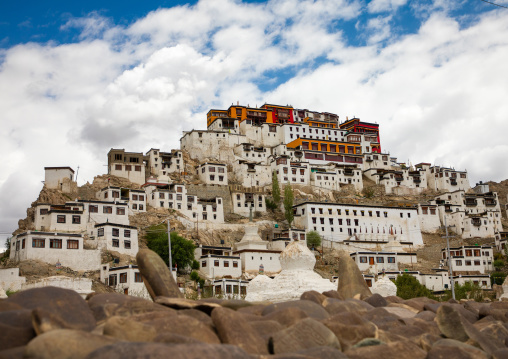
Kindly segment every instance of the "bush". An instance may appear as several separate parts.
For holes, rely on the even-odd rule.
[[[507,275],[507,274],[500,272],[492,272],[490,276],[492,285],[496,284],[498,285],[502,285]]]
[[[503,256],[502,253],[498,252],[497,252],[495,253],[494,254],[494,260],[503,260]]]
[[[417,279],[411,275],[405,273],[405,274],[400,275],[396,278],[395,283],[397,287],[397,296],[398,296],[404,299],[408,299],[420,297],[427,297],[432,299],[436,299],[432,292],[423,285],[419,283]]]
[[[190,275],[190,279],[194,281],[198,281],[200,278],[199,274],[195,271],[192,271]]]
[[[468,299],[472,299],[478,302],[483,301],[484,297],[483,291],[479,285],[474,283],[469,280],[462,285],[456,282],[454,287],[455,291],[455,300]],[[448,300],[452,298],[452,294],[449,289],[442,298],[442,300]]]
[[[197,260],[193,260],[192,262],[191,269],[194,270],[199,270],[200,266],[198,261]]]
[[[374,187],[364,187],[362,191],[363,196],[366,198],[372,198],[374,195],[375,194]]]
[[[499,268],[504,266],[504,261],[502,259],[498,259],[496,260],[495,260],[493,264],[495,266],[493,267]]]
[[[270,199],[269,198],[265,198],[265,201],[267,209],[272,210],[270,211],[275,211],[277,208],[278,207],[276,203]]]
[[[183,237],[179,236],[177,232],[171,232],[171,239],[172,261],[173,266],[177,265],[179,272],[183,272],[193,264],[195,244],[190,240],[188,240]],[[166,225],[162,224],[156,226],[152,226],[147,230],[146,239],[148,248],[157,253],[164,261],[169,266],[169,249]]]
[[[321,244],[322,239],[321,238],[320,234],[316,231],[309,231],[306,236],[307,242],[307,246],[310,248],[318,248]]]

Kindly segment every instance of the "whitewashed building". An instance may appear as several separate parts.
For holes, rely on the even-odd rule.
[[[214,296],[220,296],[229,299],[239,299],[244,298],[247,294],[247,289],[249,282],[245,280],[238,279],[233,279],[223,278],[211,281]]]
[[[439,191],[453,192],[454,191],[461,190],[466,191],[470,189],[470,186],[467,173],[466,171],[460,171],[450,168],[438,166],[432,166],[428,163],[420,163],[414,166],[418,169],[416,170],[421,170],[423,175],[425,174],[427,181],[427,187],[434,190]]]
[[[49,189],[57,189],[65,193],[69,193],[77,189],[77,185],[74,181],[74,170],[70,167],[44,167],[45,172],[45,176],[44,185]]]
[[[277,176],[279,184],[283,186],[288,183],[292,185],[308,185],[310,182],[310,173],[309,166],[308,162],[293,162],[286,156],[280,156],[272,159],[271,166],[272,170]]]
[[[151,298],[147,289],[144,284],[142,276],[137,266],[133,265],[114,267],[110,267],[109,264],[102,264],[100,268],[100,280],[105,284],[115,289],[115,291],[128,295],[150,299]],[[172,276],[175,276],[174,271]]]
[[[148,176],[154,176],[158,182],[162,182],[171,183],[170,174],[181,174],[185,169],[181,150],[172,150],[169,152],[163,152],[158,149],[151,148],[146,154],[147,162],[147,167],[146,171]]]
[[[361,271],[368,271],[372,273],[377,273],[383,271],[399,271],[399,263],[409,265],[417,263],[417,254],[408,252],[392,252],[370,251],[358,251],[356,252],[350,253],[351,258],[353,259]]]
[[[392,238],[396,238],[400,242],[410,242],[415,246],[423,245],[418,216],[416,208],[372,206],[322,202],[303,202],[293,207],[295,214],[295,225],[300,228],[304,228],[308,231],[313,230],[318,232],[326,239],[336,242],[341,242],[353,238],[357,242],[383,239],[387,241]]]
[[[139,249],[138,242],[138,231],[136,227],[127,225],[111,223],[105,223],[95,224],[90,241],[95,244],[97,248],[104,249],[110,251],[115,251],[119,253],[135,257]]]
[[[450,248],[451,264],[452,273],[459,272],[476,272],[484,274],[493,270],[493,247],[485,245],[481,246],[465,246]],[[441,264],[448,266],[448,256],[447,249],[445,248],[441,250]]]
[[[28,260],[38,260],[52,264],[65,266],[77,271],[82,270],[96,270],[100,264],[100,251],[95,249],[84,249],[84,239],[81,234],[32,231],[28,231],[15,236],[11,241],[11,246],[10,259],[16,262]]]
[[[141,153],[131,152],[127,152],[123,149],[111,149],[108,154],[108,174],[128,179],[131,182],[141,185],[145,183],[145,163],[148,159]]]
[[[177,210],[192,220],[207,221],[218,223],[224,223],[224,218],[223,202],[222,198],[217,197],[213,199],[201,199],[196,196],[187,195],[187,190],[184,184],[172,184],[148,183],[144,186],[147,196],[148,204],[155,208],[164,208]]]
[[[22,289],[22,287],[26,282],[26,277],[20,276],[19,272],[19,268],[7,268],[3,269],[0,269],[0,288],[6,291],[18,291]]]
[[[508,231],[500,231],[495,233],[495,245],[498,251],[505,253],[506,244],[508,241]]]
[[[200,272],[208,278],[211,279],[226,277],[231,278],[240,278],[242,274],[242,265],[240,256],[233,254],[233,247],[207,246],[200,245],[195,250],[195,259],[200,263]]]
[[[233,163],[233,173],[229,176],[234,178],[235,182],[246,188],[253,187],[263,187],[272,184],[272,179],[271,166],[264,164],[261,162],[256,162],[244,160],[239,160]]]
[[[196,170],[199,178],[202,182],[208,185],[221,185],[223,186],[228,185],[228,173],[226,164],[222,163],[209,162],[205,162],[197,166]]]
[[[418,204],[418,215],[420,222],[420,227],[422,232],[433,233],[440,229],[442,225],[437,205],[427,204]]]
[[[120,202],[120,201],[128,203],[129,214],[133,214],[142,212],[146,212],[146,198],[144,190],[137,190],[133,189],[110,186],[103,188],[97,192],[96,196],[100,201],[107,202]]]
[[[264,192],[257,187],[249,188],[240,187],[244,190],[241,191],[237,190],[233,187],[231,190],[231,196],[233,211],[233,213],[248,217],[250,216],[251,208],[253,213],[258,212],[262,213],[266,212],[265,196]]]

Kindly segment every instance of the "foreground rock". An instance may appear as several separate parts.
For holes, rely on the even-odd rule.
[[[339,280],[337,292],[344,298],[352,298],[359,297],[360,299],[364,299],[372,295],[357,265],[354,261],[348,254],[342,253],[339,257],[339,267],[338,272]]]
[[[178,287],[169,269],[159,255],[148,249],[140,249],[136,257],[139,270],[143,278],[146,287],[152,299],[154,299],[159,296],[182,298],[183,296]]]
[[[321,294],[314,291],[303,293],[301,299],[272,304],[210,299],[194,301],[171,297],[156,297],[157,303],[116,293],[94,295],[80,302],[65,289],[41,288],[24,295],[10,297],[8,301],[0,299],[0,358],[184,358],[189,359],[216,358],[323,358],[402,359],[507,358],[508,329],[504,320],[508,307],[494,303],[440,303],[422,298],[406,300],[393,296],[386,298],[376,295],[361,300],[352,298],[344,300],[339,293],[330,291]],[[70,307],[58,302],[61,297],[76,307],[76,313],[70,313]],[[68,325],[82,328],[58,328]],[[32,298],[39,298],[36,306]]]

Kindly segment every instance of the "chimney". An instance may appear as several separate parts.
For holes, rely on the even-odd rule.
[[[237,99],[237,106],[239,106],[239,101]]]

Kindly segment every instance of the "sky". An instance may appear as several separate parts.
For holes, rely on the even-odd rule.
[[[508,7],[508,0],[493,1],[498,6],[479,0],[285,0],[269,1],[201,0],[188,3],[173,1],[30,1],[0,2],[0,147],[5,161],[0,174],[0,245],[21,219],[42,188],[45,166],[70,166],[78,172],[78,185],[93,181],[94,176],[107,173],[107,153],[112,148],[124,148],[128,151],[145,152],[152,148],[168,151],[178,148],[182,131],[206,128],[206,112],[212,108],[225,108],[238,101],[243,105],[260,106],[265,103],[286,104],[299,108],[339,114],[341,120],[354,116],[364,121],[380,123],[382,149],[403,162],[414,164],[425,162],[468,171],[472,185],[480,181],[508,179],[508,81]]]

